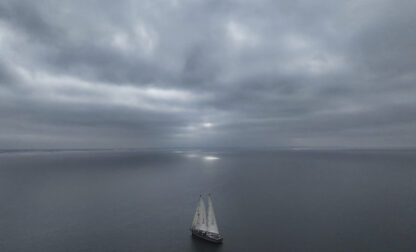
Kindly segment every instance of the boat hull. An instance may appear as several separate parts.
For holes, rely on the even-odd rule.
[[[206,240],[213,243],[217,243],[218,244],[223,242],[223,236],[222,238],[219,234],[209,233],[209,232],[192,229],[191,228],[192,235],[199,238]]]

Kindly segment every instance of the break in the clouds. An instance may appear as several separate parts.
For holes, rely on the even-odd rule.
[[[171,147],[175,146],[298,147],[416,147],[416,2],[411,0],[353,0],[347,1],[309,0],[251,1],[222,0],[48,1],[0,0],[0,148]]]

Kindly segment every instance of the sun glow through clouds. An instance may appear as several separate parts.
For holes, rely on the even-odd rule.
[[[213,125],[214,124],[208,122],[206,123],[201,124],[203,125],[203,127],[207,128],[211,128]]]

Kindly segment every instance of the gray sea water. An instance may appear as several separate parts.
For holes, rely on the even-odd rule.
[[[416,251],[416,151],[285,151],[281,150],[271,151],[130,151],[113,151],[5,152],[0,154],[0,251],[240,251]],[[211,192],[219,228],[224,237],[224,245],[214,245],[191,237],[189,230],[199,195]]]

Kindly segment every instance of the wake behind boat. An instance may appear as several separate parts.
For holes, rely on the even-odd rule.
[[[208,209],[206,210],[204,201],[201,194],[198,204],[190,230],[194,236],[201,238],[214,243],[222,243],[223,239],[219,232],[216,220],[212,202],[210,195],[208,195]]]

